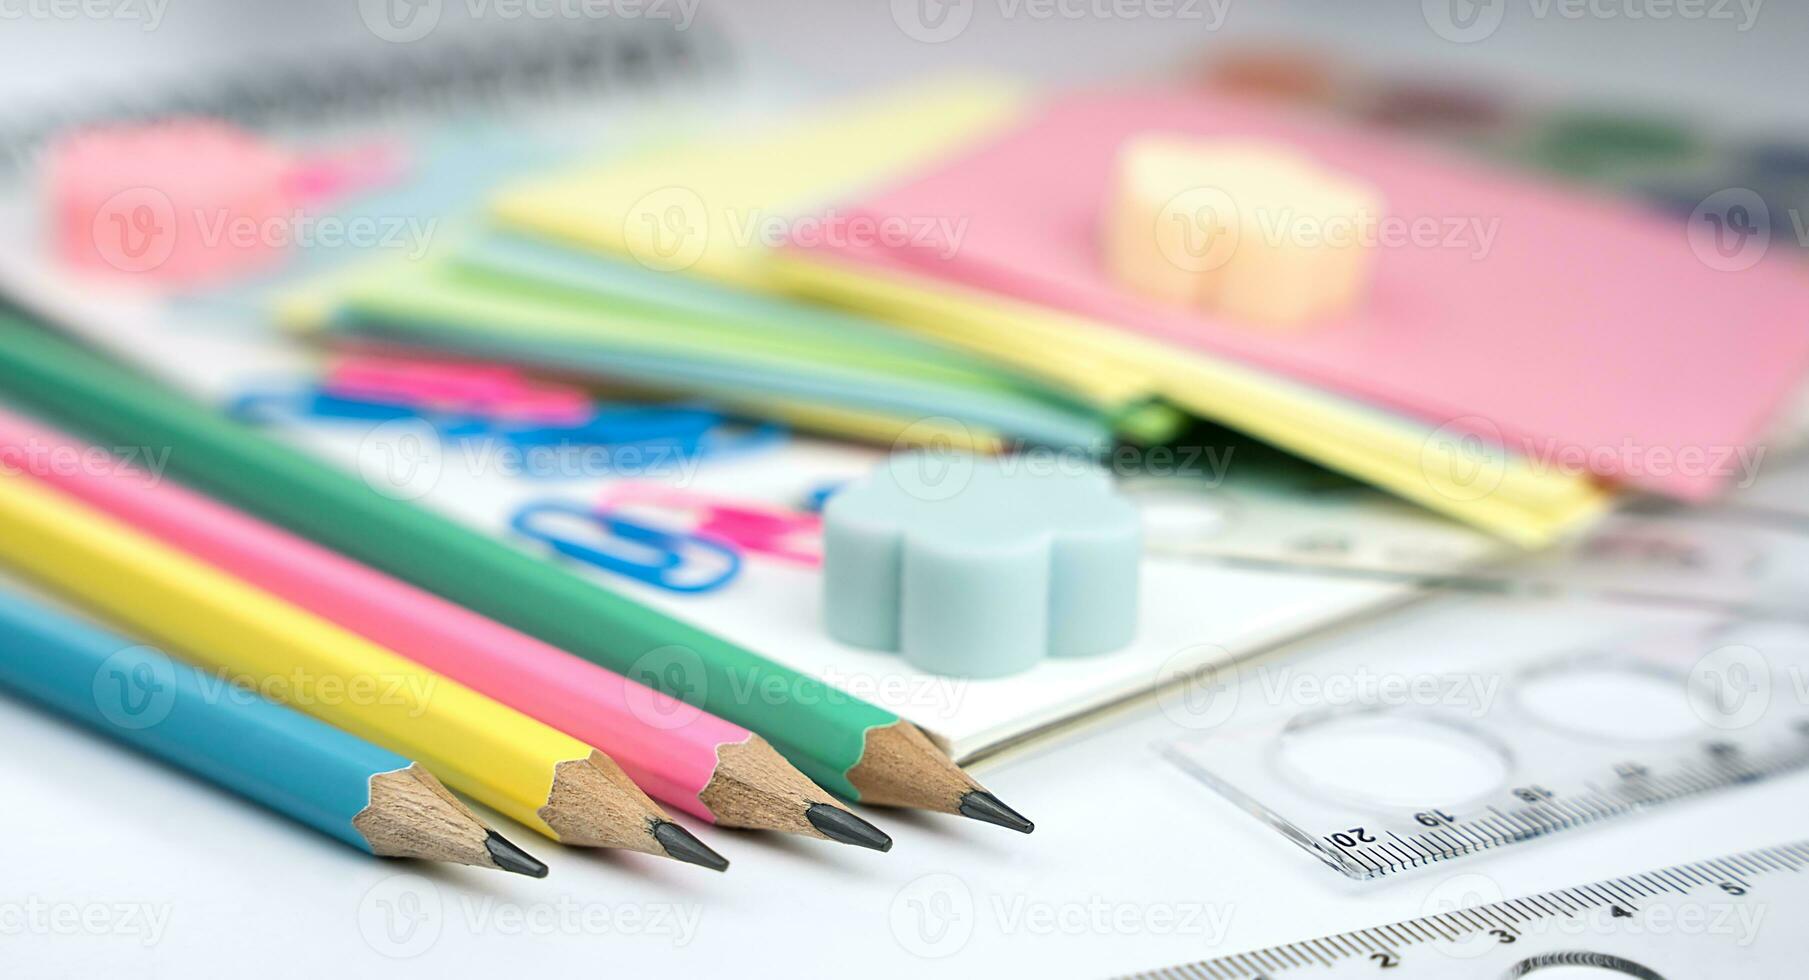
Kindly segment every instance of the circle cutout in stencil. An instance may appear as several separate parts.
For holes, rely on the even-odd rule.
[[[1516,963],[1503,975],[1508,978],[1536,976],[1541,980],[1607,980],[1630,977],[1640,980],[1665,980],[1660,974],[1636,962],[1609,953],[1565,951],[1537,955]]]
[[[1690,704],[1687,678],[1652,665],[1597,657],[1587,657],[1531,668],[1515,681],[1512,696],[1522,712],[1541,726],[1578,738],[1615,741],[1665,741],[1702,733],[1704,727]]]
[[[1288,726],[1273,750],[1279,770],[1302,791],[1350,805],[1396,809],[1445,807],[1477,798],[1503,785],[1514,765],[1508,749],[1486,735],[1451,722],[1406,711],[1367,709],[1314,717],[1302,716]]]

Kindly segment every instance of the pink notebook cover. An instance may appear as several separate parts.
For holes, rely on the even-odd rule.
[[[1753,441],[1809,365],[1809,269],[1777,241],[1759,263],[1737,271],[1689,234],[1685,224],[1626,204],[1572,192],[1324,121],[1192,92],[1118,92],[1070,97],[1047,105],[1014,129],[905,183],[838,212],[877,220],[867,228],[951,228],[954,234],[818,235],[791,244],[847,264],[899,269],[1012,296],[1276,371],[1442,425],[1470,429],[1556,468],[1581,469],[1691,501],[1709,497],[1739,468],[1732,454]],[[1145,131],[1277,139],[1376,185],[1385,201],[1383,228],[1395,237],[1379,248],[1373,291],[1356,314],[1289,330],[1242,325],[1128,295],[1108,278],[1099,261],[1097,222],[1120,141]]]

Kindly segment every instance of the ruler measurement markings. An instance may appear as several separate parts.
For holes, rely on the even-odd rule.
[[[1676,883],[1675,887],[1679,894],[1686,894],[1696,886],[1686,877],[1673,869],[1666,869],[1660,873],[1666,878]]]
[[[1526,921],[1524,914],[1509,902],[1495,903],[1496,913],[1509,921],[1512,926],[1517,929],[1519,925]]]
[[[1384,852],[1396,860],[1395,868],[1414,866],[1414,860],[1403,849],[1391,844],[1384,844]]]
[[[1439,916],[1442,925],[1452,930],[1454,934],[1454,938],[1468,935],[1483,931],[1472,917],[1466,914],[1466,910],[1458,909],[1443,913]]]
[[[1430,942],[1449,941],[1456,938],[1455,934],[1449,933],[1438,916],[1430,916],[1415,920],[1411,920],[1406,924],[1412,927],[1420,933],[1422,942]]]
[[[1610,908],[1616,907],[1621,904],[1621,900],[1608,893],[1601,884],[1587,886],[1591,893],[1603,899],[1603,903]],[[1630,911],[1637,911],[1637,907],[1633,907]]]
[[[1669,886],[1652,874],[1650,873],[1642,873],[1640,877],[1645,881],[1649,890],[1648,894],[1660,894],[1669,890]]]
[[[1465,825],[1457,828],[1460,832],[1469,836],[1477,841],[1479,850],[1486,849],[1493,845],[1488,837],[1480,832],[1476,827]]]
[[[1362,954],[1357,948],[1337,937],[1328,937],[1321,942],[1334,960],[1347,960],[1361,958]]]
[[[1384,926],[1384,936],[1396,946],[1404,948],[1411,946],[1417,946],[1421,942],[1425,942],[1424,938],[1416,937],[1410,929],[1405,929],[1398,926]]]
[[[1584,906],[1575,902],[1569,894],[1562,892],[1551,893],[1551,898],[1569,909],[1572,915],[1579,914],[1586,910]]]
[[[1735,869],[1745,876],[1753,877],[1764,873],[1765,869],[1753,858],[1730,858],[1726,860],[1729,866]]]
[[[1396,926],[1408,935],[1415,937],[1415,943],[1433,941],[1438,941],[1440,935],[1418,920],[1409,920]]]
[[[1740,858],[1748,866],[1750,872],[1756,876],[1765,872],[1779,870],[1777,866],[1768,855],[1755,855]]]
[[[1668,869],[1663,873],[1681,882],[1686,891],[1699,887],[1704,883],[1688,872],[1686,868],[1680,866]]]
[[[1646,896],[1634,894],[1624,881],[1617,880],[1611,887],[1615,891],[1623,896],[1630,907],[1638,908],[1638,903],[1642,903]]]
[[[1511,918],[1503,909],[1503,903],[1494,903],[1484,908],[1484,914],[1494,918],[1502,928],[1511,933],[1517,934],[1519,930],[1519,922]]]
[[[1567,812],[1574,821],[1579,824],[1592,822],[1597,818],[1586,805],[1586,801],[1562,799],[1557,801],[1563,812]]]
[[[1736,864],[1720,861],[1716,861],[1713,867],[1722,872],[1724,877],[1736,884],[1743,887],[1747,885],[1748,872]]]
[[[1794,870],[1783,860],[1782,856],[1774,854],[1768,853],[1764,855],[1764,859],[1770,866],[1779,870]]]
[[[1486,931],[1492,927],[1478,910],[1486,906],[1478,906],[1469,908],[1453,910],[1447,914],[1463,926],[1465,932],[1479,932]]]
[[[1477,906],[1473,909],[1465,909],[1467,919],[1474,919],[1478,924],[1478,930],[1488,934],[1495,929],[1508,929],[1512,932],[1512,926],[1503,921],[1498,924],[1489,920],[1489,906]]]
[[[1471,840],[1471,836],[1465,828],[1452,826],[1438,831],[1438,839],[1445,841],[1461,849],[1461,853],[1473,853],[1485,848],[1486,844]]]
[[[1418,849],[1426,857],[1433,860],[1437,860],[1437,854],[1420,842],[1417,834],[1405,840],[1390,830],[1387,835],[1404,846]]]
[[[1703,873],[1701,864],[1692,864],[1684,867],[1684,872],[1695,881],[1696,885],[1701,886],[1709,885],[1713,883],[1713,879]]]
[[[1633,894],[1625,885],[1623,879],[1614,879],[1604,884],[1604,889],[1621,900],[1631,903],[1638,901],[1640,897]]]
[[[1543,907],[1549,916],[1556,917],[1560,916],[1569,918],[1572,914],[1545,896],[1539,896],[1532,896],[1529,900],[1537,907]]]
[[[1643,875],[1637,875],[1621,879],[1626,887],[1637,892],[1638,896],[1643,899],[1657,894],[1657,890],[1652,887],[1647,881],[1643,880]]]
[[[1451,932],[1453,939],[1461,938],[1478,931],[1474,923],[1459,910],[1451,910],[1439,914],[1434,918],[1441,927]]]
[[[1658,873],[1647,872],[1645,878],[1652,882],[1653,887],[1660,891],[1673,891],[1672,882],[1664,881],[1664,877]]]
[[[1266,970],[1282,970],[1287,968],[1286,964],[1275,954],[1274,949],[1261,951],[1256,954],[1259,958],[1258,963]]]
[[[1434,830],[1426,830],[1411,835],[1402,842],[1406,845],[1419,852],[1428,859],[1428,863],[1443,859],[1450,854],[1450,846],[1438,836],[1438,832]]]
[[[1364,853],[1360,851],[1355,853],[1355,860],[1369,869],[1372,876],[1378,876],[1383,873],[1383,869]]]

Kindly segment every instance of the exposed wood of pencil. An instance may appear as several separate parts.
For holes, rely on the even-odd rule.
[[[590,846],[623,848],[720,869],[728,864],[676,824],[607,756],[599,751],[587,757],[559,763],[546,804],[537,812],[563,843]]]
[[[775,830],[884,850],[890,849],[891,839],[833,801],[830,795],[808,779],[759,736],[750,734],[744,741],[717,746],[717,766],[710,781],[699,794],[699,799],[709,808],[719,825],[762,830]]]
[[[417,764],[370,777],[370,803],[352,822],[378,856],[438,861],[512,871],[540,878],[547,868],[495,834],[428,771]]]
[[[1006,806],[976,782],[911,723],[904,721],[867,730],[862,758],[847,776],[860,793],[863,804],[914,808],[956,814],[1029,833],[1034,825]]]

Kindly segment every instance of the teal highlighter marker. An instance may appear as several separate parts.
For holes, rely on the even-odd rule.
[[[174,766],[204,778],[372,855],[453,862],[544,878],[546,866],[488,828],[429,773],[407,759],[268,700],[221,677],[207,675],[164,654],[14,592],[0,588],[0,687]]]

